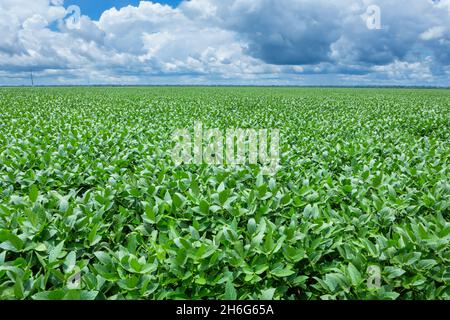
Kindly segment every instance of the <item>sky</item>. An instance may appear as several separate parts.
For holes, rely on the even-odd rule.
[[[35,85],[84,85],[103,84],[126,85],[276,85],[417,86],[450,86],[450,0],[229,0],[168,0],[164,1],[98,0],[0,0],[0,85],[30,85],[32,71]]]
[[[68,7],[71,5],[76,5],[80,7],[82,13],[88,16],[94,20],[98,20],[103,12],[113,7],[120,9],[129,5],[138,7],[140,0],[132,0],[134,1],[126,0],[116,0],[112,1],[108,0],[64,0],[64,6]],[[167,0],[165,1],[152,1],[156,3],[171,5],[169,6],[173,7],[177,7],[181,0]]]

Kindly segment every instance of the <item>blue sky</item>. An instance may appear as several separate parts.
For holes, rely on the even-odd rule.
[[[94,20],[98,20],[103,12],[108,9],[114,7],[118,9],[125,7],[129,5],[136,6],[139,4],[140,0],[92,0],[65,0],[64,3],[65,6],[76,5],[80,7],[82,14],[87,15]],[[153,1],[163,4],[167,4],[175,8],[182,0],[163,0],[161,1]]]
[[[0,85],[29,85],[31,69],[37,84],[45,85],[126,84],[162,84],[285,85],[339,85],[450,86],[450,0],[413,0],[406,5],[404,0],[177,0],[158,1],[104,0],[0,0]],[[81,16],[68,10],[71,5],[79,6]]]

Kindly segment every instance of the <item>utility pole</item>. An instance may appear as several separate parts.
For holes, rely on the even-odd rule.
[[[33,71],[31,68],[31,84],[33,88],[34,86]]]

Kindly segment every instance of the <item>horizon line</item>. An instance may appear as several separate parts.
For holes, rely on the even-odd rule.
[[[426,85],[269,85],[247,84],[238,85],[240,84],[144,84],[128,85],[106,84],[97,84],[75,85],[58,85],[54,84],[55,85],[0,85],[0,88],[52,88],[65,87],[69,88],[84,87],[134,87],[241,87],[282,88],[400,88],[436,89],[450,89],[450,86]]]

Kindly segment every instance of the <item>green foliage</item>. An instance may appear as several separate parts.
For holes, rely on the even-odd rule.
[[[0,89],[0,299],[385,299],[449,299],[450,181],[450,96],[448,90],[217,88],[104,88],[37,89]],[[184,165],[175,167],[171,158],[171,133],[177,128],[192,128],[196,120],[211,128],[229,128],[280,129],[281,135],[282,167],[274,177],[262,176],[259,166],[245,165],[237,167]],[[376,265],[381,269],[380,287],[368,286],[368,267]]]

